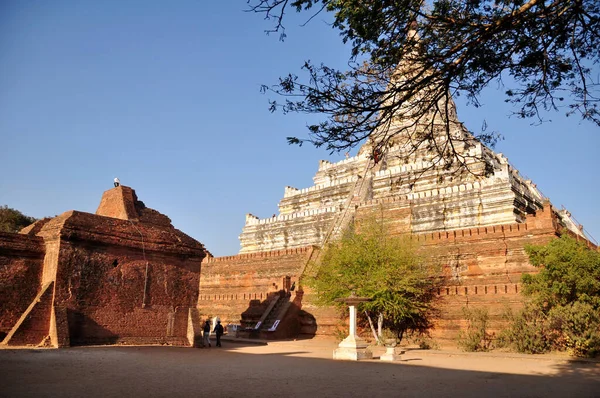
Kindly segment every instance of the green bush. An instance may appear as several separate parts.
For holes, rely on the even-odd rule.
[[[420,349],[429,350],[435,350],[439,349],[439,345],[436,341],[431,338],[427,336],[420,336],[415,339],[415,344],[417,344]]]
[[[432,320],[437,310],[434,304],[437,298],[436,288],[441,282],[440,267],[429,264],[418,252],[417,240],[410,237],[393,235],[385,223],[375,218],[365,218],[347,228],[340,239],[328,243],[314,265],[315,274],[306,278],[304,282],[315,290],[318,305],[336,305],[346,309],[343,299],[352,295],[369,298],[369,301],[359,303],[357,309],[361,317],[365,316],[376,333],[383,329],[389,329],[399,343],[406,335],[426,333],[433,325]]]
[[[25,215],[19,211],[8,207],[6,206],[0,206],[0,232],[19,232],[23,228],[28,226],[38,220],[35,219],[35,218]]]
[[[592,357],[597,356],[600,352],[600,316],[598,312],[592,305],[578,301],[570,305],[553,308],[549,314],[549,323],[551,328],[557,333],[559,337],[556,341],[557,349],[567,349],[573,356],[588,356]]]
[[[511,326],[500,334],[497,345],[510,347],[521,353],[536,354],[544,353],[550,351],[553,345],[549,337],[550,333],[544,314],[536,308],[532,306],[527,306],[515,315],[509,312],[506,316],[511,322]]]
[[[467,330],[459,332],[458,342],[458,346],[464,350],[469,352],[484,351],[488,351],[491,347],[492,338],[493,336],[487,332],[489,317],[487,308],[469,308],[463,307],[463,313],[468,323]]]
[[[600,354],[600,252],[590,249],[584,244],[564,234],[560,239],[556,239],[544,246],[534,246],[526,247],[531,263],[541,269],[538,274],[523,275],[523,294],[530,299],[524,309],[514,316],[510,316],[511,326],[502,333],[501,340],[519,352],[530,353],[543,353],[552,350],[568,351],[574,356],[596,356]]]

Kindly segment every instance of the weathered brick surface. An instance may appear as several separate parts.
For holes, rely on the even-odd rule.
[[[1,279],[0,294],[18,296],[19,305],[2,305],[0,314],[8,314],[0,319],[4,328],[9,329],[36,295],[43,283],[56,283],[47,311],[46,331],[54,345],[77,344],[128,343],[156,343],[187,344],[188,310],[197,306],[201,262],[207,253],[202,244],[172,227],[168,218],[140,202],[131,188],[123,186],[106,191],[98,211],[111,217],[74,211],[70,211],[25,230],[23,235],[10,234],[11,241],[5,244],[14,254],[0,255],[0,260],[10,264],[10,276],[14,282],[14,291],[7,288],[9,278]],[[28,239],[36,243],[37,251],[20,249]],[[27,251],[33,257],[28,267],[21,263]],[[50,318],[52,307],[56,317]],[[18,294],[21,290],[28,295]]]
[[[217,258],[209,257],[203,260],[199,294],[198,307],[202,316],[219,316],[224,323],[239,323],[241,319],[241,314],[245,312],[249,319],[259,318],[266,306],[268,296],[283,289],[284,279],[287,276],[291,278],[290,283],[298,283],[298,279],[301,269],[307,260],[312,248],[303,248],[261,253],[247,254]]]
[[[68,321],[67,308],[61,307],[53,306],[51,319],[50,326],[50,335],[52,346],[60,348],[70,346],[69,326]]]
[[[39,237],[0,232],[0,340],[8,333],[38,293],[44,257],[44,250],[43,239]]]
[[[61,265],[57,279],[64,282],[57,287],[56,303],[68,309],[71,340],[72,344],[98,343],[109,342],[113,339],[125,339],[162,338],[165,342],[175,337],[183,339],[187,334],[187,310],[196,306],[201,256],[191,260],[184,260],[174,255],[159,254],[149,250],[145,254],[141,251],[112,246],[88,248],[72,243],[62,242],[61,247]]]
[[[10,346],[41,345],[50,336],[49,329],[51,320],[53,291],[54,283],[50,283],[43,286],[40,292],[32,301],[2,343]]]
[[[99,215],[126,220],[138,220],[138,215],[135,206],[136,197],[134,191],[130,187],[120,186],[104,192],[99,206],[95,214]]]
[[[200,264],[205,252],[202,245],[174,228],[164,228],[156,224],[140,223],[77,212],[73,212],[61,229],[61,240],[57,274],[56,305],[67,308],[69,316],[69,328],[72,344],[104,343],[109,342],[160,342],[181,343],[186,340],[188,308],[197,306]]]

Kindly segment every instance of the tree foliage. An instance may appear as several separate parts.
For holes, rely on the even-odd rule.
[[[508,332],[509,339],[519,351],[535,353],[555,349],[562,350],[567,349],[577,356],[594,356],[600,354],[600,252],[589,249],[584,243],[579,242],[565,234],[559,239],[554,240],[544,246],[531,246],[526,248],[531,263],[540,269],[539,273],[524,275],[522,279],[523,285],[523,294],[530,299],[524,310],[513,318],[513,326]]]
[[[303,76],[292,73],[281,78],[278,84],[263,86],[263,90],[277,93],[285,98],[284,102],[271,101],[271,111],[323,114],[326,120],[309,126],[309,138],[288,137],[290,144],[308,142],[335,151],[347,150],[370,136],[374,139],[374,151],[381,152],[398,136],[408,137],[407,141],[413,150],[424,146],[446,161],[465,163],[461,153],[451,142],[462,139],[452,134],[457,122],[453,117],[452,96],[465,95],[473,106],[477,106],[483,89],[494,82],[503,88],[506,101],[514,104],[514,113],[520,117],[543,121],[543,111],[563,109],[568,115],[575,114],[600,126],[599,100],[600,96],[599,76],[592,69],[600,60],[600,3],[596,0],[371,0],[247,0],[251,11],[262,13],[275,24],[267,32],[278,32],[285,38],[284,14],[290,9],[307,15],[308,21],[321,12],[330,12],[333,18],[333,28],[339,31],[342,41],[350,45],[351,53],[347,71],[307,62],[303,66]],[[482,131],[477,137],[484,142],[493,144],[497,134]],[[440,136],[446,137],[442,144],[435,139]]]
[[[435,296],[434,292],[439,274],[438,270],[424,262],[418,254],[416,244],[407,236],[390,236],[385,225],[370,219],[360,224],[358,233],[354,228],[348,229],[339,241],[328,244],[320,258],[317,275],[307,281],[316,291],[319,303],[323,305],[342,304],[335,300],[347,297],[352,294],[363,297],[369,297],[371,301],[361,304],[358,309],[372,319],[379,319],[380,323],[377,337],[381,337],[383,328],[393,331],[400,341],[406,332],[425,333],[431,326],[431,317],[434,311],[433,300]]]
[[[23,228],[35,222],[36,220],[35,218],[25,215],[19,211],[11,208],[5,205],[6,206],[0,206],[0,231],[5,232],[19,232]]]

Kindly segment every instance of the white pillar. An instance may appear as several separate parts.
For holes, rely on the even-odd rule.
[[[368,348],[368,344],[356,334],[356,309],[355,305],[349,303],[349,314],[350,316],[349,335],[338,345],[338,349],[334,350],[333,359],[352,360],[368,359],[372,358],[372,353]]]
[[[350,305],[349,308],[350,322],[349,329],[350,327],[349,336],[353,336],[356,340],[356,308],[354,305]]]

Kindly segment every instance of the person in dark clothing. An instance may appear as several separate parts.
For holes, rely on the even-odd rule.
[[[207,319],[203,328],[203,343],[204,347],[209,347],[211,346],[209,338],[210,334],[210,321],[208,320]]]
[[[218,320],[216,325],[214,329],[214,331],[216,335],[216,345],[217,347],[221,347],[221,336],[223,335],[224,331],[224,329],[222,325],[220,320]]]

